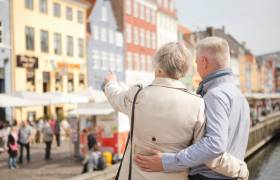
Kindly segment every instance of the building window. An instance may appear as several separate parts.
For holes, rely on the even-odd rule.
[[[102,21],[105,21],[106,23],[107,19],[107,8],[108,7],[104,6],[102,8],[102,19],[101,17]]]
[[[99,30],[98,26],[94,25],[93,26],[93,36],[94,40],[99,40]]]
[[[141,71],[145,71],[145,57],[142,53],[140,60],[141,65],[140,63],[140,69]]]
[[[136,53],[134,55],[134,70],[138,71],[139,69],[139,55],[140,54]]]
[[[146,7],[146,21],[149,22],[150,22],[150,8]]]
[[[108,70],[108,54],[104,51],[103,50],[101,55],[102,57],[101,56],[102,62],[102,69],[106,70],[107,68]]]
[[[140,39],[141,37],[140,42],[141,46],[143,46],[144,48],[145,44],[145,33],[144,29],[140,29]]]
[[[57,17],[61,17],[61,5],[57,3],[53,3],[53,16]]]
[[[74,45],[73,38],[72,36],[67,36],[67,56],[73,57],[74,53],[73,50],[74,52],[73,45],[74,47],[73,43]]]
[[[95,50],[92,51],[93,64],[93,68],[96,68],[97,69],[101,67],[100,55],[99,51]]]
[[[150,35],[151,37],[150,31],[146,31],[146,41],[147,43],[146,44],[147,48],[151,48],[151,39]]]
[[[73,12],[72,8],[68,7],[66,7],[66,19],[72,21],[73,19]]]
[[[61,34],[57,33],[54,33],[54,54],[59,55],[63,54],[62,53],[62,43]]]
[[[134,69],[133,68],[132,53],[130,52],[129,52],[127,54],[127,68],[130,70]]]
[[[35,82],[35,70],[30,68],[28,69],[26,69],[26,83],[27,81],[26,86],[26,90],[29,91],[33,91],[33,93],[36,89]]]
[[[84,89],[85,87],[85,75],[83,74],[79,74],[79,87],[80,89]]]
[[[84,40],[81,38],[79,38],[78,41],[78,48],[79,54],[78,52],[79,58],[83,58],[84,56]]]
[[[155,22],[155,13],[152,9],[151,9],[150,13],[151,11],[150,15],[150,19],[151,21],[150,22],[154,24]]]
[[[134,2],[134,16],[137,17],[138,17],[138,13],[139,15],[138,10],[139,12],[138,7],[138,3],[136,2]]]
[[[119,47],[123,47],[123,37],[122,33],[118,32],[117,31],[115,36],[116,38],[116,45]]]
[[[117,71],[121,72],[123,69],[122,56],[120,55],[115,56],[118,58],[116,58],[117,60]]]
[[[132,41],[132,36],[131,38],[132,34],[132,31],[131,26],[132,25],[128,24],[126,26],[126,39],[127,43],[131,43]]]
[[[134,30],[134,43],[135,45],[139,45],[139,34],[138,29],[135,25]]]
[[[126,3],[126,13],[130,15],[131,13],[131,0],[127,0],[125,1]]]
[[[106,28],[101,28],[101,40],[105,42],[107,41],[107,32]]]
[[[69,92],[73,92],[74,90],[74,77],[72,73],[68,73],[67,76],[67,91]]]
[[[0,19],[0,44],[4,43],[3,42],[3,23]]]
[[[156,37],[154,31],[152,34],[152,48],[155,49],[156,49]]]
[[[79,10],[77,12],[77,19],[78,23],[83,24],[83,12]]]
[[[41,13],[47,14],[48,8],[48,4],[47,0],[40,0],[39,4],[39,8]]]
[[[116,68],[115,58],[113,53],[110,53],[110,58],[109,56],[110,62],[110,70],[114,71]]]
[[[144,20],[145,18],[145,7],[143,5],[139,5],[140,7],[140,19]]]
[[[40,40],[41,48],[41,52],[45,52],[45,53],[49,52],[49,36],[47,31],[41,30],[40,35],[41,42]]]
[[[28,9],[33,10],[33,0],[25,0],[25,8]]]
[[[61,73],[56,72],[55,75],[55,90],[57,91],[61,91],[59,92],[63,91],[63,84],[62,75],[59,74]]]
[[[109,43],[114,44],[115,43],[114,40],[114,32],[111,30],[109,30]]]
[[[34,50],[34,41],[35,37],[33,36],[35,36],[34,32],[34,28],[30,27],[25,27],[25,35],[26,49],[29,50]]]

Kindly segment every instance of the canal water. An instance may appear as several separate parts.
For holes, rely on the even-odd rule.
[[[280,180],[280,136],[279,136],[275,138],[269,143],[255,154],[249,159],[247,161],[248,167],[250,171],[250,180]]]

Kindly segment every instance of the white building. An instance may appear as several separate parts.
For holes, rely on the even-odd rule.
[[[178,26],[176,10],[174,4],[174,0],[157,0],[158,9],[157,14],[157,48],[159,48],[164,44],[168,43],[169,42],[174,42],[178,41]]]

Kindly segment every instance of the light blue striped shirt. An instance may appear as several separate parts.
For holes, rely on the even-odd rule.
[[[233,83],[233,79],[232,75],[228,75],[219,77],[204,84],[203,89],[207,92],[203,98],[206,106],[205,113],[207,122],[206,127],[206,132],[204,137],[196,143],[177,153],[164,153],[162,159],[164,169],[166,172],[182,170],[184,168],[191,168],[190,175],[200,174],[210,178],[224,179],[228,178],[215,172],[206,167],[203,163],[215,158],[225,152],[227,152],[239,159],[244,160],[249,135],[250,121],[249,106],[247,101],[240,91]]]

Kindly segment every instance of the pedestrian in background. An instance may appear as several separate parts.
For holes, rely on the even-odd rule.
[[[11,131],[8,137],[8,142],[7,142],[9,158],[9,167],[10,169],[14,169],[17,168],[16,162],[16,158],[18,153],[18,143],[17,145],[18,138],[18,134],[17,130],[15,126],[14,125],[11,129]]]
[[[87,139],[88,141],[87,136],[88,138],[88,132],[87,127],[86,129],[85,127],[80,135],[80,153],[83,160],[86,156],[88,151],[88,143]]]
[[[95,146],[97,146],[97,140],[96,140],[94,128],[92,129],[90,129],[88,133],[87,139],[88,143],[87,141],[88,144],[88,148],[89,150],[93,148]]]
[[[53,136],[53,129],[52,129],[50,124],[48,120],[45,120],[43,129],[42,130],[43,135],[43,139],[46,145],[45,148],[45,160],[51,160],[51,147]]]
[[[60,145],[60,121],[58,118],[55,122],[54,134],[56,139],[56,141],[58,148]]]
[[[31,133],[31,129],[27,122],[25,121],[23,121],[19,130],[19,134],[18,132],[19,137],[19,141],[18,141],[20,146],[20,150],[19,163],[22,164],[23,160],[23,150],[25,147],[27,154],[27,162],[30,162],[30,149]]]

